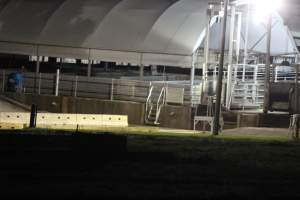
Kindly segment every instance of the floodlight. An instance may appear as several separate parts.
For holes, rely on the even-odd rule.
[[[266,21],[267,18],[272,14],[280,9],[282,5],[282,0],[252,0],[250,1],[254,8],[255,12],[254,17],[255,15],[255,21],[258,22],[262,22]]]

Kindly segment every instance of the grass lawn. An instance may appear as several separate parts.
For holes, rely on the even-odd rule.
[[[0,169],[1,184],[3,185],[1,194],[8,195],[35,196],[52,199],[57,197],[72,198],[76,197],[83,198],[89,197],[128,198],[142,199],[147,198],[158,198],[186,199],[193,197],[200,199],[293,199],[300,199],[300,142],[289,140],[287,136],[241,135],[223,135],[216,137],[211,136],[207,133],[181,132],[169,132],[156,129],[130,128],[131,129],[106,130],[115,134],[127,136],[127,152],[101,163],[102,155],[91,153],[90,158],[83,161],[79,157],[69,165],[62,159],[43,159],[48,165],[41,164],[42,161],[31,155],[21,158],[4,156],[1,162]],[[61,151],[56,150],[58,158]],[[47,157],[47,153],[40,157]],[[5,156],[5,151],[0,153]]]

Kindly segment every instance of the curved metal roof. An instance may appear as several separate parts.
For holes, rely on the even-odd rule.
[[[95,58],[111,51],[117,51],[115,55],[117,57],[124,52],[131,53],[134,60],[139,60],[141,56],[133,53],[148,53],[150,56],[144,55],[143,59],[151,59],[151,55],[155,54],[164,55],[170,55],[164,59],[172,61],[174,55],[181,56],[178,62],[187,55],[191,55],[200,36],[205,26],[207,5],[209,0],[41,0],[0,0],[0,41],[6,41],[28,44],[40,44],[40,52],[43,54],[62,54],[64,50],[55,49],[48,46],[76,48],[67,50],[71,52],[69,56],[75,56],[86,57],[88,53],[94,55]],[[80,51],[72,53],[78,47]],[[92,50],[100,50],[105,52],[95,52]],[[92,54],[86,51],[92,51]],[[29,46],[26,47],[31,51]]]
[[[220,3],[220,0],[0,0],[0,52],[33,55],[38,55],[89,59],[87,58],[109,61],[151,64],[169,65],[185,67],[192,65],[192,54],[203,37],[206,21],[206,10],[209,2],[215,1]]]

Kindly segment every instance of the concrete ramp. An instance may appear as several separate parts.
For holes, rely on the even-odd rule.
[[[0,96],[0,112],[28,112],[28,109],[25,109],[25,108],[18,105],[17,104],[12,102],[14,100],[9,100],[9,99],[3,96]]]

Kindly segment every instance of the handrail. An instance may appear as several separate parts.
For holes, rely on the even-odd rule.
[[[145,118],[146,122],[148,120],[149,116],[151,113],[152,107],[153,109],[152,100],[152,94],[154,87],[155,86],[151,85],[148,96],[146,101],[146,105]],[[150,110],[149,108],[150,105]]]
[[[158,122],[162,106],[165,105],[166,88],[165,86],[164,86],[161,91],[160,95],[157,102],[157,109],[156,118],[154,123],[157,124],[158,124]],[[162,102],[160,105],[161,100]]]

